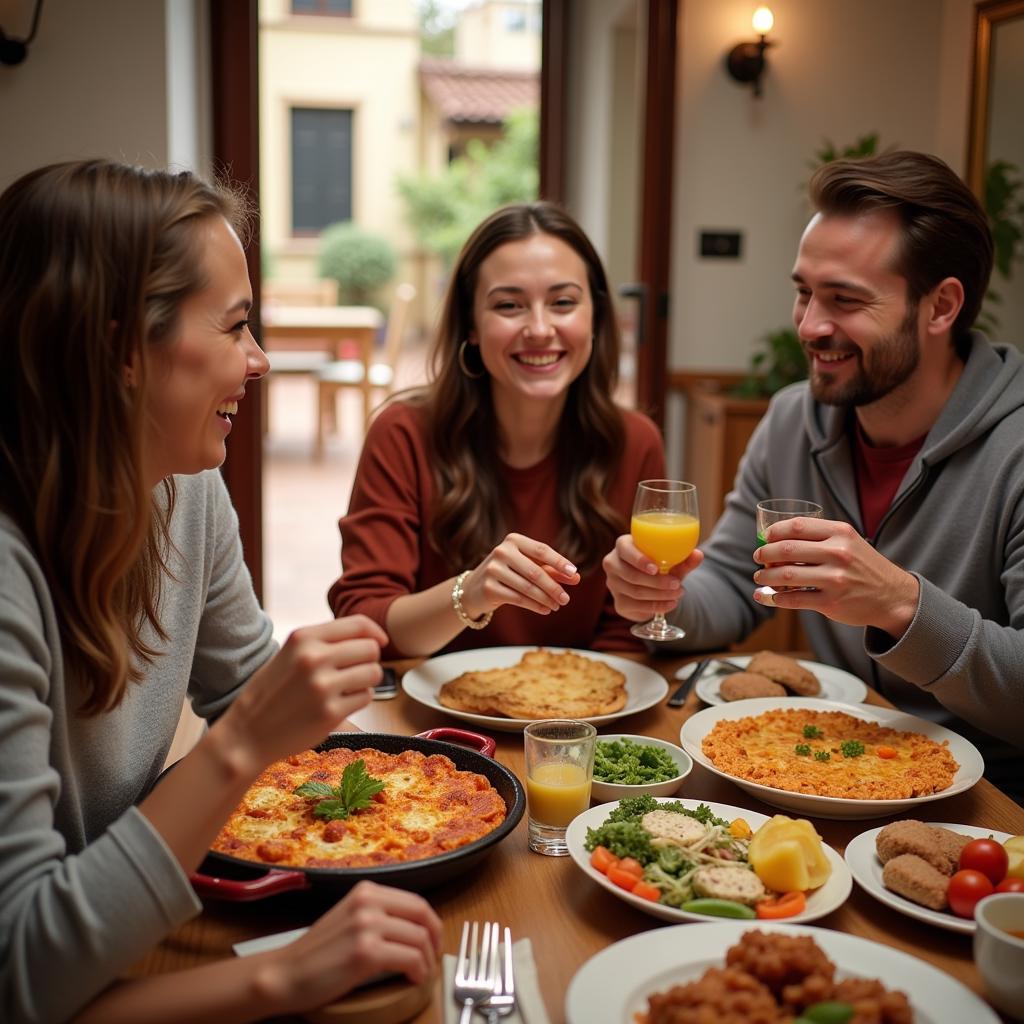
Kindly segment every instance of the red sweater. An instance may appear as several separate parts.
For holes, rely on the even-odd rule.
[[[384,626],[389,604],[402,595],[421,592],[453,576],[455,571],[428,542],[434,487],[421,411],[403,403],[394,403],[382,411],[370,427],[359,462],[348,514],[340,520],[343,574],[331,587],[327,599],[337,617],[361,612]],[[598,565],[574,587],[566,587],[570,604],[546,617],[514,606],[501,606],[483,631],[465,630],[443,648],[443,652],[489,646],[548,645],[610,650],[637,649],[641,644],[629,634],[629,624],[615,613],[602,568]],[[507,528],[555,547],[561,523],[557,507],[557,459],[554,453],[534,466],[521,470],[497,463],[512,504],[506,513]],[[636,488],[639,480],[664,477],[664,450],[659,430],[648,418],[636,412],[624,411],[625,441],[620,467],[608,486],[607,499],[621,516],[627,530]],[[404,656],[392,643],[382,654],[386,659]]]

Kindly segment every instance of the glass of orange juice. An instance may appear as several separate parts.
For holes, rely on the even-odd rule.
[[[549,856],[563,856],[569,854],[565,838],[568,824],[589,805],[596,741],[596,728],[589,723],[575,720],[544,720],[529,723],[524,730],[528,812],[528,841],[530,850]]]
[[[670,569],[686,559],[696,547],[699,539],[700,527],[696,486],[687,482],[671,480],[648,480],[638,483],[631,520],[631,535],[637,547],[657,564],[660,573],[667,574]],[[634,625],[630,631],[638,637],[655,640],[673,640],[685,636],[684,630],[667,622],[663,613],[657,612],[649,622]]]

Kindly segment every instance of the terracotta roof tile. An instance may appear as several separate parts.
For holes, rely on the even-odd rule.
[[[510,111],[518,108],[538,106],[539,101],[539,75],[535,72],[470,67],[453,61],[436,58],[422,58],[419,67],[421,85],[430,101],[446,120],[454,122],[501,123]]]

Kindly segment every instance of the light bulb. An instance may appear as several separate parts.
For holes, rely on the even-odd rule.
[[[756,9],[752,18],[752,24],[754,31],[761,35],[765,35],[772,29],[774,22],[774,17],[772,11],[766,6],[761,6]]]

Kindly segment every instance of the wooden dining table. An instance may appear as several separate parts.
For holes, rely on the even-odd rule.
[[[456,953],[463,920],[496,920],[510,928],[514,938],[531,938],[541,991],[553,1024],[565,1021],[565,995],[572,976],[589,958],[612,943],[666,923],[628,905],[587,878],[569,857],[548,857],[529,852],[526,815],[516,828],[468,873],[425,894],[444,922],[444,952]],[[231,955],[232,943],[309,924],[324,908],[286,894],[258,904],[208,903],[201,914],[175,931],[137,967],[137,973],[164,973]],[[983,982],[972,960],[972,936],[941,930],[886,907],[856,885],[845,904],[814,923],[900,950],[922,959],[984,997]],[[926,819],[977,826],[1024,835],[1024,809],[984,779],[965,792],[927,804]],[[352,718],[360,730],[410,735],[443,725],[464,725],[416,701],[400,690],[394,700],[376,701]],[[703,706],[693,691],[683,708],[669,708],[664,700],[649,709],[612,722],[598,731],[638,734],[678,742],[681,725]],[[722,803],[771,815],[778,812],[696,763],[679,795],[684,798]],[[812,819],[824,841],[841,853],[854,836],[881,823],[876,820]],[[523,739],[519,732],[491,732],[497,742],[496,759],[524,780]],[[692,657],[634,656],[665,676],[674,690],[676,671]],[[445,1020],[440,983],[429,1006],[413,1019],[419,1024],[440,1024]],[[889,706],[877,693],[869,690],[866,703]],[[394,663],[400,673],[416,662]]]

